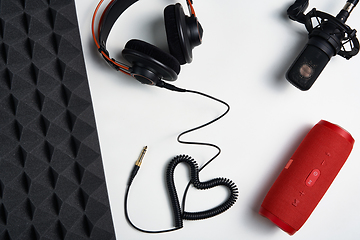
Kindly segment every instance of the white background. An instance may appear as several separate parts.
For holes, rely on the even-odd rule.
[[[338,124],[350,132],[356,141],[351,155],[324,197],[304,226],[291,239],[360,239],[360,145],[356,142],[360,140],[360,81],[359,77],[360,55],[348,61],[338,56],[333,58],[310,90],[305,92],[298,90],[285,80],[285,72],[307,41],[307,33],[303,25],[289,20],[286,15],[286,9],[294,2],[290,0],[257,1],[233,0],[216,1],[212,0],[194,1],[195,11],[204,29],[203,44],[193,50],[193,62],[182,67],[178,80],[174,84],[183,88],[201,91],[227,101],[232,106],[229,114],[220,121],[200,131],[186,136],[186,140],[211,142],[222,147],[222,154],[199,175],[202,181],[217,177],[225,177],[233,180],[238,186],[240,193],[238,201],[230,210],[214,218],[198,221],[185,221],[183,229],[167,234],[144,234],[133,229],[125,220],[123,205],[126,183],[130,172],[143,146],[149,147],[141,168],[132,186],[129,199],[130,217],[138,227],[150,230],[172,229],[172,215],[165,184],[165,170],[168,163],[176,154],[189,154],[201,165],[215,154],[216,150],[208,147],[190,146],[177,143],[176,138],[179,133],[217,117],[226,109],[223,105],[190,93],[177,93],[154,87],[142,85],[130,77],[115,71],[106,64],[98,53],[91,37],[91,17],[99,0],[75,0],[76,4],[85,59],[97,124],[115,230],[118,239],[250,239],[254,240],[289,239],[288,235],[257,213],[262,201],[272,184],[307,132],[313,126],[322,119]],[[177,3],[171,0],[144,0],[138,2],[125,12],[115,24],[108,41],[108,49],[112,57],[121,59],[121,51],[127,41],[133,38],[142,39],[167,51],[163,14],[163,10],[167,5]],[[226,191],[220,188],[207,191],[190,190],[187,202],[187,211],[203,210],[215,206],[226,198]],[[313,8],[336,15],[344,5],[346,1],[312,0],[306,12]],[[187,167],[180,165],[174,175],[180,197],[188,180]],[[351,27],[360,29],[360,9],[355,9],[347,22]],[[181,5],[187,10],[185,0],[180,0]]]

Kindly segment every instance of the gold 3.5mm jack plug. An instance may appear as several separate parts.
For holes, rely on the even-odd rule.
[[[142,163],[142,161],[144,157],[147,150],[147,146],[145,146],[142,150],[136,162],[135,161],[135,166],[134,166],[132,171],[128,182],[128,186],[130,186],[138,171]]]

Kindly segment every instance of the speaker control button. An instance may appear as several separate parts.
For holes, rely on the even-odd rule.
[[[319,177],[320,175],[320,170],[316,169],[314,169],[307,178],[305,182],[307,186],[312,187],[315,183]]]
[[[298,199],[294,199],[294,201],[292,203],[293,206],[296,207],[297,207],[300,202]]]

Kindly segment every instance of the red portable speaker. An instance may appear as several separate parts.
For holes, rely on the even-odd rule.
[[[313,127],[303,140],[291,158],[286,165],[267,194],[261,206],[259,213],[268,218],[279,227],[286,232],[292,235],[299,230],[309,217],[333,181],[348,157],[354,144],[354,140],[350,134],[342,128],[327,121],[322,120]]]

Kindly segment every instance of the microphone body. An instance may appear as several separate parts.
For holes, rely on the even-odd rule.
[[[297,21],[304,24],[309,32],[309,41],[290,67],[286,74],[286,79],[295,86],[304,91],[309,90],[332,57],[338,54],[348,59],[357,54],[359,50],[359,43],[356,37],[356,31],[349,28],[345,23],[350,14],[357,4],[359,0],[348,0],[346,4],[336,17],[330,15],[316,10],[315,8],[305,15],[303,13],[308,5],[308,0],[298,0],[291,6],[290,6],[287,12],[291,20]],[[343,41],[350,41],[351,51],[346,51],[344,45]],[[319,25],[313,28],[312,18],[317,18]]]
[[[308,43],[293,63],[286,74],[287,80],[299,89],[304,91],[309,90],[325,67],[333,56],[335,56],[341,47],[341,39],[343,38],[344,34],[339,31],[336,27],[330,23],[326,23],[322,30],[317,29],[313,31],[309,34],[309,38]]]
[[[303,140],[270,189],[262,203],[259,213],[269,219],[288,234],[292,235],[300,229],[309,217],[328,189],[347,159],[352,149],[354,140],[348,132],[340,127],[329,122],[322,120],[312,128]]]

